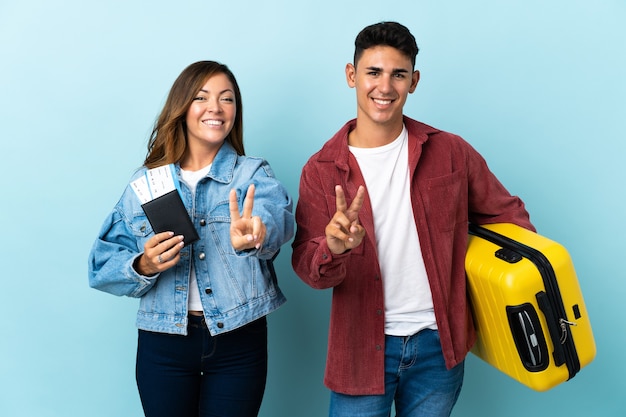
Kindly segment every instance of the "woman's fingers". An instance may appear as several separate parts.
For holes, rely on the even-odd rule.
[[[143,275],[154,275],[171,267],[179,261],[180,257],[180,251],[184,246],[183,235],[175,236],[173,232],[163,232],[157,234],[148,240],[144,246],[144,252],[140,257],[136,265],[137,272]]]
[[[229,208],[231,220],[231,222],[235,222],[239,220],[241,217],[239,211],[238,203],[237,198],[237,194],[235,189],[231,189],[229,195]]]
[[[243,210],[240,214],[238,204],[236,191],[234,189],[230,191],[229,200],[229,208],[231,215],[231,243],[236,250],[242,250],[254,248],[260,249],[266,234],[266,228],[262,220],[259,216],[252,216],[254,204],[255,187],[252,183],[248,188],[243,203]]]
[[[242,217],[248,219],[252,217],[252,214],[254,202],[255,187],[254,184],[250,184],[250,185],[247,190],[245,198],[243,204],[243,213]]]

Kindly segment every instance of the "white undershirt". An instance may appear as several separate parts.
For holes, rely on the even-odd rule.
[[[191,269],[189,286],[188,307],[188,311],[203,311],[203,309],[195,272],[194,263],[191,261]],[[181,179],[190,188],[194,202],[197,183],[208,174],[212,164],[197,171],[191,171],[181,170]]]
[[[383,282],[385,306],[385,334],[396,336],[410,336],[425,328],[436,328],[432,297],[424,264],[410,198],[410,183],[408,161],[408,133],[405,126],[399,137],[389,144],[374,148],[360,148],[349,146],[350,150],[357,160],[365,181],[372,206],[378,256]]]

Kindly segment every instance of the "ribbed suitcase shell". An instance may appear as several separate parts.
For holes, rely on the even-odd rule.
[[[512,243],[496,244],[474,234],[471,227],[465,265],[468,281],[468,288],[478,339],[472,350],[474,354],[499,370],[532,389],[539,391],[545,391],[571,378],[595,357],[596,349],[589,318],[570,255],[563,246],[547,238],[515,225],[502,223],[475,227],[474,231],[486,229],[510,239]],[[520,255],[515,245],[520,245],[521,253],[525,247],[539,252],[548,259],[557,281],[551,284],[549,275],[528,258]],[[514,262],[501,259],[511,257],[519,259]],[[549,298],[557,301],[540,302],[537,298],[545,300]]]

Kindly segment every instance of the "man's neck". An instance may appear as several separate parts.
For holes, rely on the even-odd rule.
[[[403,120],[392,124],[365,123],[357,119],[355,127],[348,135],[348,145],[361,148],[372,148],[386,145],[394,141],[400,134],[403,128]]]

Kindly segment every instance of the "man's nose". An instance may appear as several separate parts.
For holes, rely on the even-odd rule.
[[[391,91],[392,89],[392,83],[391,76],[387,75],[383,75],[379,80],[378,89],[383,93],[387,93]]]

